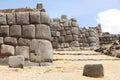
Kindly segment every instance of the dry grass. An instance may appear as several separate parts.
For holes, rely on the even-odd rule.
[[[8,13],[17,12],[21,12],[34,11],[39,11],[37,9],[27,8],[18,8],[16,9],[8,9],[0,10],[0,13]]]

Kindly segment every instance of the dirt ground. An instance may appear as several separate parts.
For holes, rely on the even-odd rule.
[[[23,69],[14,68],[10,68],[7,66],[0,66],[0,80],[120,80],[120,59],[119,59],[104,55],[100,55],[97,53],[93,54],[95,53],[92,51],[78,52],[78,51],[76,52],[56,52],[56,54],[54,54],[54,60],[53,65],[49,66],[39,67],[26,67]],[[83,69],[84,65],[87,64],[96,64],[94,63],[98,64],[99,63],[103,64],[104,68],[104,77],[102,78],[94,78],[83,76],[82,77]],[[76,55],[72,54],[74,53],[78,53]],[[66,54],[69,53],[71,54]],[[57,54],[58,53],[60,54]],[[56,60],[57,59],[59,60]]]

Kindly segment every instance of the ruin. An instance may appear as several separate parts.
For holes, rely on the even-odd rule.
[[[53,56],[51,41],[50,43],[51,38],[51,34],[50,25],[51,20],[47,13],[41,9],[40,10],[34,9],[15,9],[11,10],[13,9],[9,10],[4,10],[7,12],[1,11],[0,16],[0,51],[0,56],[2,59],[2,60],[6,58],[7,61],[1,61],[0,60],[1,64],[6,62],[6,64],[11,63],[12,63],[11,61],[21,61],[16,59],[18,58],[12,57],[8,59],[9,56],[17,56],[21,55],[26,59],[23,59],[20,57],[22,60],[26,60],[24,61],[24,65],[40,65],[47,62],[52,63],[52,54]],[[11,67],[15,67],[13,64]],[[22,11],[22,10],[26,10],[27,11]],[[37,4],[40,5],[42,4]],[[18,10],[19,12],[16,11]],[[18,63],[20,62],[16,62]],[[10,12],[11,11],[13,12]]]
[[[18,57],[25,61],[23,65],[47,65],[47,63],[52,63],[53,59],[53,49],[60,50],[73,50],[90,49],[96,49],[105,44],[110,44],[116,40],[120,40],[120,35],[118,34],[111,34],[107,32],[102,33],[101,26],[99,23],[96,27],[83,28],[79,26],[76,19],[74,18],[69,19],[68,20],[67,15],[62,15],[61,18],[57,18],[51,19],[44,9],[42,4],[40,3],[38,3],[36,9],[26,8],[14,9],[0,10],[0,55],[1,59],[0,63],[3,64],[13,63],[11,61],[15,60],[13,59],[17,59],[15,56],[22,55],[22,56]],[[10,56],[14,56],[15,57],[10,58],[8,57]],[[13,67],[15,67],[14,64]],[[24,60],[23,58],[24,56]]]

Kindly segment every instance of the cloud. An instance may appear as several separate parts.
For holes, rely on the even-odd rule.
[[[101,24],[103,32],[109,32],[113,34],[120,34],[120,10],[116,9],[110,9],[106,11],[104,11],[99,13],[98,16],[97,22]]]

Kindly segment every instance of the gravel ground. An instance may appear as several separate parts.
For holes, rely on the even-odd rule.
[[[120,77],[119,74],[120,74],[120,69],[119,68],[120,68],[120,60],[116,58],[116,61],[115,58],[109,56],[103,55],[101,57],[100,55],[90,55],[91,57],[88,56],[88,55],[87,56],[88,56],[88,58],[93,58],[94,60],[85,60],[85,59],[87,59],[87,57],[85,55],[70,55],[71,56],[67,55],[67,56],[69,56],[69,59],[65,59],[68,58],[68,57],[66,57],[66,55],[63,55],[63,57],[62,57],[63,60],[58,60],[53,62],[53,65],[52,66],[45,66],[45,67],[26,67],[24,69],[18,69],[18,68],[9,68],[8,66],[0,66],[0,80],[120,80]],[[105,75],[103,78],[91,78],[91,77],[82,76],[82,73],[83,73],[83,68],[85,64],[95,64],[95,63],[100,63],[103,64],[104,67],[104,75]],[[56,54],[54,55],[54,59],[56,59],[58,57],[58,58],[61,58],[62,55],[59,56],[58,54]],[[97,57],[99,57],[100,58],[100,60],[97,60]],[[76,58],[77,57],[78,60],[74,60],[74,58]],[[105,58],[109,60],[101,60]],[[92,53],[92,51],[88,51],[89,53]],[[78,59],[84,59],[84,60],[81,61],[81,60]],[[85,52],[86,54],[87,52]],[[69,59],[71,59],[70,61]],[[84,52],[81,52],[84,53]],[[73,59],[73,61],[72,60]],[[77,51],[78,52],[78,51]],[[66,52],[67,53],[67,52]],[[69,53],[69,52],[68,52]],[[80,52],[79,52],[80,53]],[[84,57],[85,56],[85,57]],[[100,57],[99,56],[100,56]],[[64,59],[63,58],[64,58]]]

